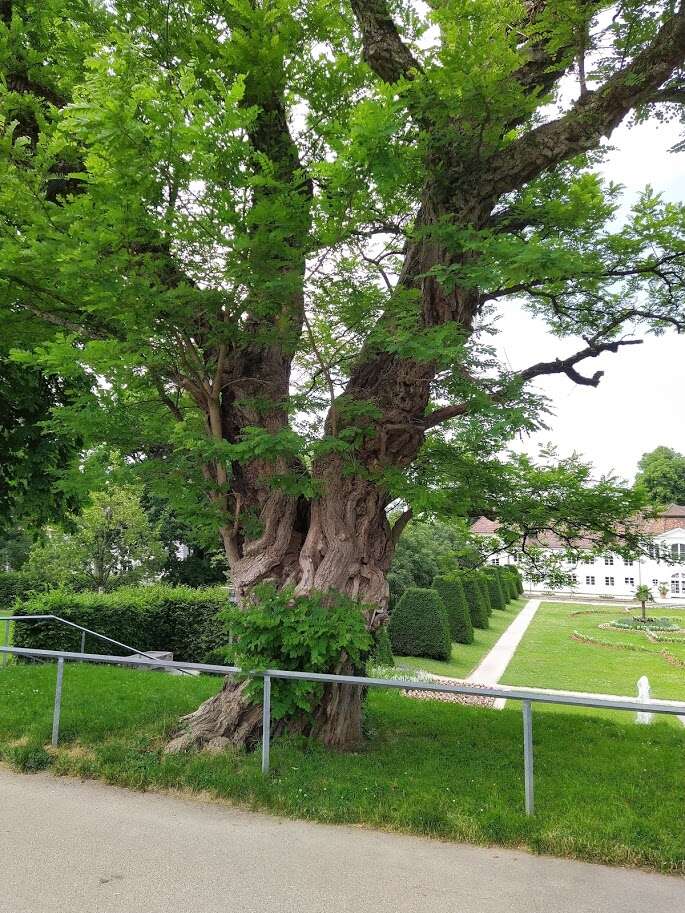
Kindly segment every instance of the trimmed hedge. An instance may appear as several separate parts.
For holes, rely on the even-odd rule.
[[[487,580],[488,592],[492,608],[499,610],[505,609],[509,599],[508,590],[506,594],[496,567],[484,569],[484,573]]]
[[[391,642],[387,624],[383,624],[374,634],[374,643],[370,654],[369,659],[373,664],[388,667],[394,666],[394,660]]]
[[[451,640],[447,612],[443,602],[435,590],[410,587],[403,594],[392,613],[389,624],[389,632],[393,652],[400,655],[419,656],[444,660],[449,659],[451,655]]]
[[[477,572],[472,570],[465,570],[459,573],[459,578],[462,584],[472,624],[474,628],[485,629],[489,628],[489,616],[488,605],[485,600],[483,593],[483,587],[477,576]]]
[[[59,591],[34,596],[18,607],[22,614],[54,614],[141,650],[170,650],[178,661],[200,662],[214,649],[225,645],[228,637],[225,623],[217,618],[217,613],[228,605],[228,594],[226,588],[192,589],[159,585],[124,588],[108,593],[74,593]],[[81,632],[55,622],[15,623],[14,632],[14,646],[43,649],[80,651]],[[106,642],[87,636],[86,652],[102,654],[123,652]]]
[[[513,574],[509,570],[508,566],[497,567],[500,581],[505,592],[505,596],[507,596],[509,600],[515,600],[518,596],[518,589],[516,581]]]
[[[522,576],[518,568],[513,566],[508,566],[507,569],[510,574],[513,578],[516,586],[517,595],[522,595],[524,591],[523,581]]]
[[[486,607],[488,618],[492,613],[493,609],[491,600],[490,599],[488,579],[487,575],[482,570],[474,571],[478,585],[482,592],[482,598]]]
[[[474,638],[472,622],[462,583],[458,576],[453,574],[436,576],[433,581],[433,587],[438,593],[442,599],[447,611],[452,641],[460,643],[472,643]]]

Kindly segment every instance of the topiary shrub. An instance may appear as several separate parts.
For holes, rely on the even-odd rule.
[[[390,667],[394,666],[394,659],[392,651],[392,647],[388,630],[388,625],[384,624],[373,635],[374,641],[368,662],[377,666]]]
[[[493,609],[492,604],[490,599],[488,579],[487,575],[481,570],[476,570],[476,577],[477,581],[482,593],[482,599],[485,605],[488,617],[492,614]]]
[[[436,576],[433,581],[433,587],[438,593],[443,601],[447,612],[452,641],[460,643],[472,643],[474,638],[472,624],[469,609],[461,580],[455,573],[450,575]]]
[[[508,601],[508,597],[505,593],[496,568],[484,570],[485,578],[491,605],[493,609],[501,610],[505,609]]]
[[[449,659],[451,654],[451,640],[447,612],[443,601],[435,590],[411,587],[407,589],[398,602],[390,618],[389,631],[393,652],[400,655],[419,656],[444,660]]]
[[[227,588],[196,589],[158,585],[123,588],[104,594],[89,592],[76,593],[56,591],[33,596],[17,607],[17,614],[51,614],[59,616],[141,650],[170,650],[179,661],[201,662],[210,651],[226,644],[229,630],[217,614],[228,604]],[[17,622],[14,627],[14,646],[57,650],[80,651],[81,632],[54,622]],[[101,654],[124,653],[121,649],[91,636],[86,640],[86,652]]]
[[[459,578],[463,587],[467,603],[472,624],[474,628],[485,629],[489,628],[489,616],[488,607],[483,594],[483,588],[478,578],[476,570],[465,570],[459,573]]]
[[[511,572],[508,566],[498,567],[500,581],[507,597],[509,601],[514,600],[518,597],[518,589],[515,577]]]

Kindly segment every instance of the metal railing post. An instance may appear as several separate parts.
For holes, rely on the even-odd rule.
[[[85,653],[86,632],[85,629],[82,633],[81,638],[81,653]]]
[[[269,773],[270,748],[270,713],[271,691],[271,677],[268,675],[264,675],[263,692],[263,710],[262,733],[262,774],[265,775]]]
[[[10,624],[9,620],[5,620],[4,625],[4,635],[3,646],[8,647],[9,645],[9,632]],[[3,652],[2,659],[2,665],[6,666],[9,660],[9,654]]]
[[[525,811],[527,816],[532,816],[534,813],[534,770],[533,751],[532,728],[532,706],[529,700],[522,701],[523,719],[524,751],[524,774],[525,796]]]
[[[52,746],[56,748],[59,738],[59,733],[61,706],[62,689],[64,666],[64,659],[60,657],[57,663],[57,673],[54,706],[52,732]]]

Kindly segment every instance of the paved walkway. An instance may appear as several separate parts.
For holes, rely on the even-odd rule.
[[[537,856],[522,852],[465,846],[346,827],[334,827],[275,818],[190,800],[134,793],[97,783],[0,771],[0,857],[2,861],[0,913],[305,913],[619,913],[681,913],[685,907],[685,879]]]
[[[531,599],[519,613],[471,675],[465,680],[473,683],[487,685],[494,685],[498,683],[506,670],[522,638],[541,604],[541,599]],[[494,705],[495,709],[502,709],[507,701],[503,699],[496,699]]]

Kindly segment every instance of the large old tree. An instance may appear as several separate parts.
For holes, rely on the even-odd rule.
[[[646,192],[619,221],[620,188],[602,181],[593,171],[613,130],[628,119],[678,118],[685,95],[685,3],[675,0],[437,0],[344,0],[0,0],[0,38],[3,178],[0,187],[0,300],[7,315],[53,328],[33,356],[44,369],[90,373],[101,406],[72,419],[175,482],[177,498],[219,530],[234,586],[241,599],[263,580],[295,587],[297,593],[340,591],[369,607],[369,626],[381,622],[388,597],[387,570],[409,509],[391,526],[387,509],[395,502],[408,509],[432,490],[449,498],[450,468],[468,453],[492,454],[503,434],[532,423],[535,405],[525,386],[539,376],[563,372],[574,383],[597,385],[601,372],[584,372],[583,363],[638,341],[634,335],[681,328],[685,211]],[[577,352],[514,372],[498,368],[487,338],[500,308],[527,308],[559,335],[581,339]],[[230,685],[191,719],[187,743],[253,739],[260,721],[239,687]],[[316,710],[315,730],[330,744],[345,745],[359,736],[361,696],[354,689],[330,688]],[[472,460],[471,486],[481,485],[478,460]],[[454,495],[469,512],[469,485]]]

